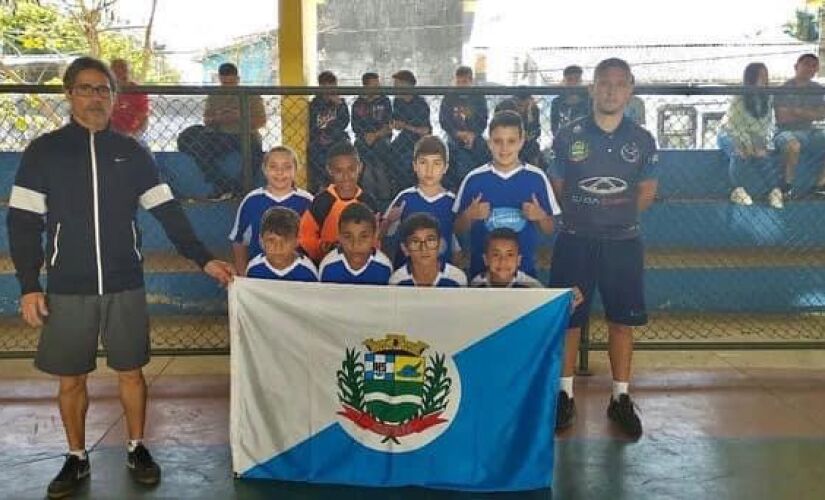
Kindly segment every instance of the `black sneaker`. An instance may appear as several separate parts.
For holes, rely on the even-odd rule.
[[[58,474],[50,483],[47,490],[47,494],[48,498],[53,499],[63,498],[72,495],[80,486],[84,480],[90,476],[90,465],[88,457],[83,461],[75,455],[68,454],[62,468]]]
[[[152,458],[149,452],[143,444],[138,444],[134,451],[127,454],[127,465],[134,480],[139,483],[147,485],[155,485],[160,482],[161,471],[160,467]]]
[[[635,410],[635,406],[628,394],[621,394],[618,400],[611,398],[607,411],[608,418],[614,422],[630,437],[636,441],[642,436],[642,424]]]
[[[555,430],[558,432],[568,428],[575,422],[576,413],[574,399],[569,397],[567,393],[563,391],[560,391],[557,399],[557,410]]]

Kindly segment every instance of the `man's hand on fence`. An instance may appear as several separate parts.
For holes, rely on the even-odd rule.
[[[217,281],[218,281],[221,286],[225,287],[231,282],[236,274],[234,267],[230,263],[219,260],[211,260],[203,268],[204,272]]]
[[[49,313],[46,305],[45,294],[42,292],[31,292],[20,297],[20,312],[23,319],[30,327],[39,327],[43,325],[43,320]]]

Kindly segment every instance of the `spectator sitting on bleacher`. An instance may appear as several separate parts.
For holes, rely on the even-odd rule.
[[[149,100],[147,94],[133,93],[121,93],[138,84],[131,80],[128,63],[123,59],[112,59],[111,64],[111,69],[117,81],[118,91],[112,112],[110,123],[111,128],[120,133],[134,138],[144,144],[144,134],[148,126],[149,106]]]
[[[748,90],[743,94],[734,97],[723,119],[718,139],[719,147],[729,156],[729,175],[734,188],[730,196],[732,202],[741,205],[750,205],[754,202],[746,189],[745,178],[750,171],[758,170],[760,176],[768,176],[774,187],[769,192],[768,199],[771,206],[778,209],[783,208],[783,198],[778,178],[774,179],[775,175],[775,167],[769,156],[770,136],[773,129],[772,96],[755,92],[757,87],[766,87],[769,81],[767,67],[761,63],[751,63],[744,70],[743,84]]]
[[[581,67],[576,65],[571,65],[563,69],[563,85],[572,88],[567,92],[554,98],[551,102],[551,131],[554,137],[557,135],[559,130],[574,121],[589,114],[591,106],[585,89],[582,85],[582,75],[583,71]]]
[[[416,79],[413,73],[407,70],[401,70],[393,75],[394,84],[399,90],[393,103],[393,128],[399,131],[398,135],[393,139],[391,144],[394,155],[394,160],[391,166],[391,179],[393,186],[393,195],[397,194],[401,189],[412,185],[415,181],[410,166],[413,162],[413,152],[415,145],[422,137],[431,133],[432,129],[430,121],[430,108],[425,99],[419,95],[404,93],[402,89],[406,87],[415,87]]]
[[[295,186],[295,177],[298,166],[297,154],[288,146],[276,146],[265,155],[262,165],[262,169],[267,185],[253,190],[245,196],[238,208],[234,224],[229,236],[232,246],[234,261],[237,270],[247,269],[248,261],[266,250],[260,244],[263,237],[261,233],[261,217],[270,207],[281,206],[294,210],[300,217],[307,210],[313,199],[311,194]]]
[[[776,147],[782,154],[782,163],[784,170],[783,194],[786,199],[793,197],[793,184],[796,168],[802,152],[806,150],[817,152],[825,150],[825,132],[814,127],[812,122],[825,119],[825,103],[821,94],[777,95],[774,102],[777,128],[775,140]],[[782,87],[821,88],[821,84],[811,81],[819,69],[819,60],[816,55],[808,53],[799,57],[795,65],[796,76],[785,83]],[[816,191],[825,193],[825,181],[820,177]]]
[[[331,146],[340,142],[349,142],[350,138],[346,131],[350,121],[349,109],[346,102],[332,89],[337,86],[337,76],[330,71],[324,71],[318,75],[318,86],[329,89],[314,97],[310,104],[309,142],[308,149],[308,189],[313,194],[326,187],[330,183],[326,168],[326,155]]]
[[[446,95],[441,104],[439,115],[440,126],[448,136],[448,143],[450,164],[445,182],[447,188],[452,190],[457,189],[463,179],[470,170],[489,161],[490,153],[488,146],[483,136],[483,132],[487,126],[488,110],[485,96],[478,94],[451,94]],[[455,86],[460,87],[471,87],[473,83],[473,74],[472,69],[466,66],[459,66],[455,72]]]
[[[252,153],[252,161],[254,165],[260,165],[263,155],[261,137],[258,130],[267,123],[263,101],[260,96],[253,95],[249,96],[250,134],[248,138],[241,137],[242,126],[239,95],[209,95],[206,100],[204,115],[204,125],[195,125],[184,130],[178,138],[178,147],[180,151],[190,154],[204,174],[206,180],[214,185],[214,191],[208,198],[215,200],[223,200],[243,194],[240,179],[229,176],[221,169],[221,162],[229,153],[241,151],[241,141],[249,139]],[[237,67],[231,63],[224,63],[219,66],[218,73],[221,87],[236,87],[240,81]]]
[[[378,74],[371,72],[362,74],[362,83],[365,90],[365,94],[357,98],[352,105],[352,129],[356,136],[355,146],[363,164],[363,170],[361,184],[366,191],[379,200],[388,200],[391,196],[388,171],[393,163],[393,157],[390,145],[390,138],[392,134],[391,122],[393,110],[390,100],[387,96],[375,93],[371,90],[381,85]]]

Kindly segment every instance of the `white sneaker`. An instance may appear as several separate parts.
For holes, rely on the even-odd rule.
[[[732,192],[730,198],[732,202],[736,204],[741,205],[749,206],[753,204],[753,200],[749,195],[744,189],[743,187],[736,187]]]
[[[781,191],[779,188],[775,188],[771,190],[768,196],[769,205],[776,209],[784,209],[783,196]]]

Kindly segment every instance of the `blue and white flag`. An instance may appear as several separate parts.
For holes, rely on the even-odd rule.
[[[569,320],[570,294],[567,290],[533,289],[461,289],[357,286],[269,281],[238,278],[231,286],[229,296],[231,343],[231,446],[234,471],[239,477],[370,486],[420,486],[433,488],[484,491],[530,490],[552,485],[555,409],[565,330]]]

